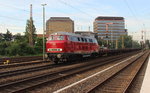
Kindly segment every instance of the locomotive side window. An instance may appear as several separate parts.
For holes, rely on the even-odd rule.
[[[73,41],[73,40],[72,36],[69,36],[69,40],[72,41]]]
[[[68,40],[74,41],[78,41],[77,38],[78,37],[72,36],[68,36],[71,38]]]
[[[78,36],[78,41],[80,41],[80,38]]]
[[[84,42],[84,38],[81,38],[82,42]]]
[[[89,39],[89,42],[91,42],[91,39]]]
[[[93,42],[93,40],[91,39],[89,39],[89,42]]]
[[[85,42],[87,42],[87,39],[85,37]]]
[[[78,41],[77,37],[73,36],[69,36],[69,40],[74,41]]]
[[[78,41],[76,36],[74,36],[73,39],[73,41]]]
[[[93,42],[92,38],[91,41],[92,42]]]

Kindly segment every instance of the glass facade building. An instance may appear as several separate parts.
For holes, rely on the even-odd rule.
[[[122,17],[107,17],[99,16],[101,17],[97,17],[94,22],[94,32],[97,33],[97,37],[105,40],[117,40],[120,36],[125,35],[127,34],[127,30],[125,29],[125,25],[124,18]]]

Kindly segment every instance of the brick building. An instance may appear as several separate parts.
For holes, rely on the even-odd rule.
[[[48,21],[47,19],[46,26],[46,34],[49,35],[49,34],[61,31],[62,32],[72,32],[73,34],[74,30],[74,21],[72,20],[68,17],[51,17]]]
[[[122,17],[112,17],[100,16],[96,18],[94,22],[94,32],[97,33],[99,39],[100,38],[106,40],[117,40],[120,36],[125,35],[127,34],[127,30],[125,28],[124,18]]]

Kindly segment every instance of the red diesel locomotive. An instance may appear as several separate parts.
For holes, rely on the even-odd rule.
[[[49,36],[47,41],[46,44],[46,51],[49,59],[56,63],[61,62],[66,62],[74,60],[80,59],[84,57],[93,56],[97,55],[99,52],[99,46],[96,39],[93,37],[89,36],[85,36],[73,33],[63,32],[56,32],[58,33],[54,33]]]

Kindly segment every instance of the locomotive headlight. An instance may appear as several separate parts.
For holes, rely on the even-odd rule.
[[[62,55],[61,54],[57,54],[57,58],[61,58]]]
[[[59,50],[62,51],[62,49]]]

